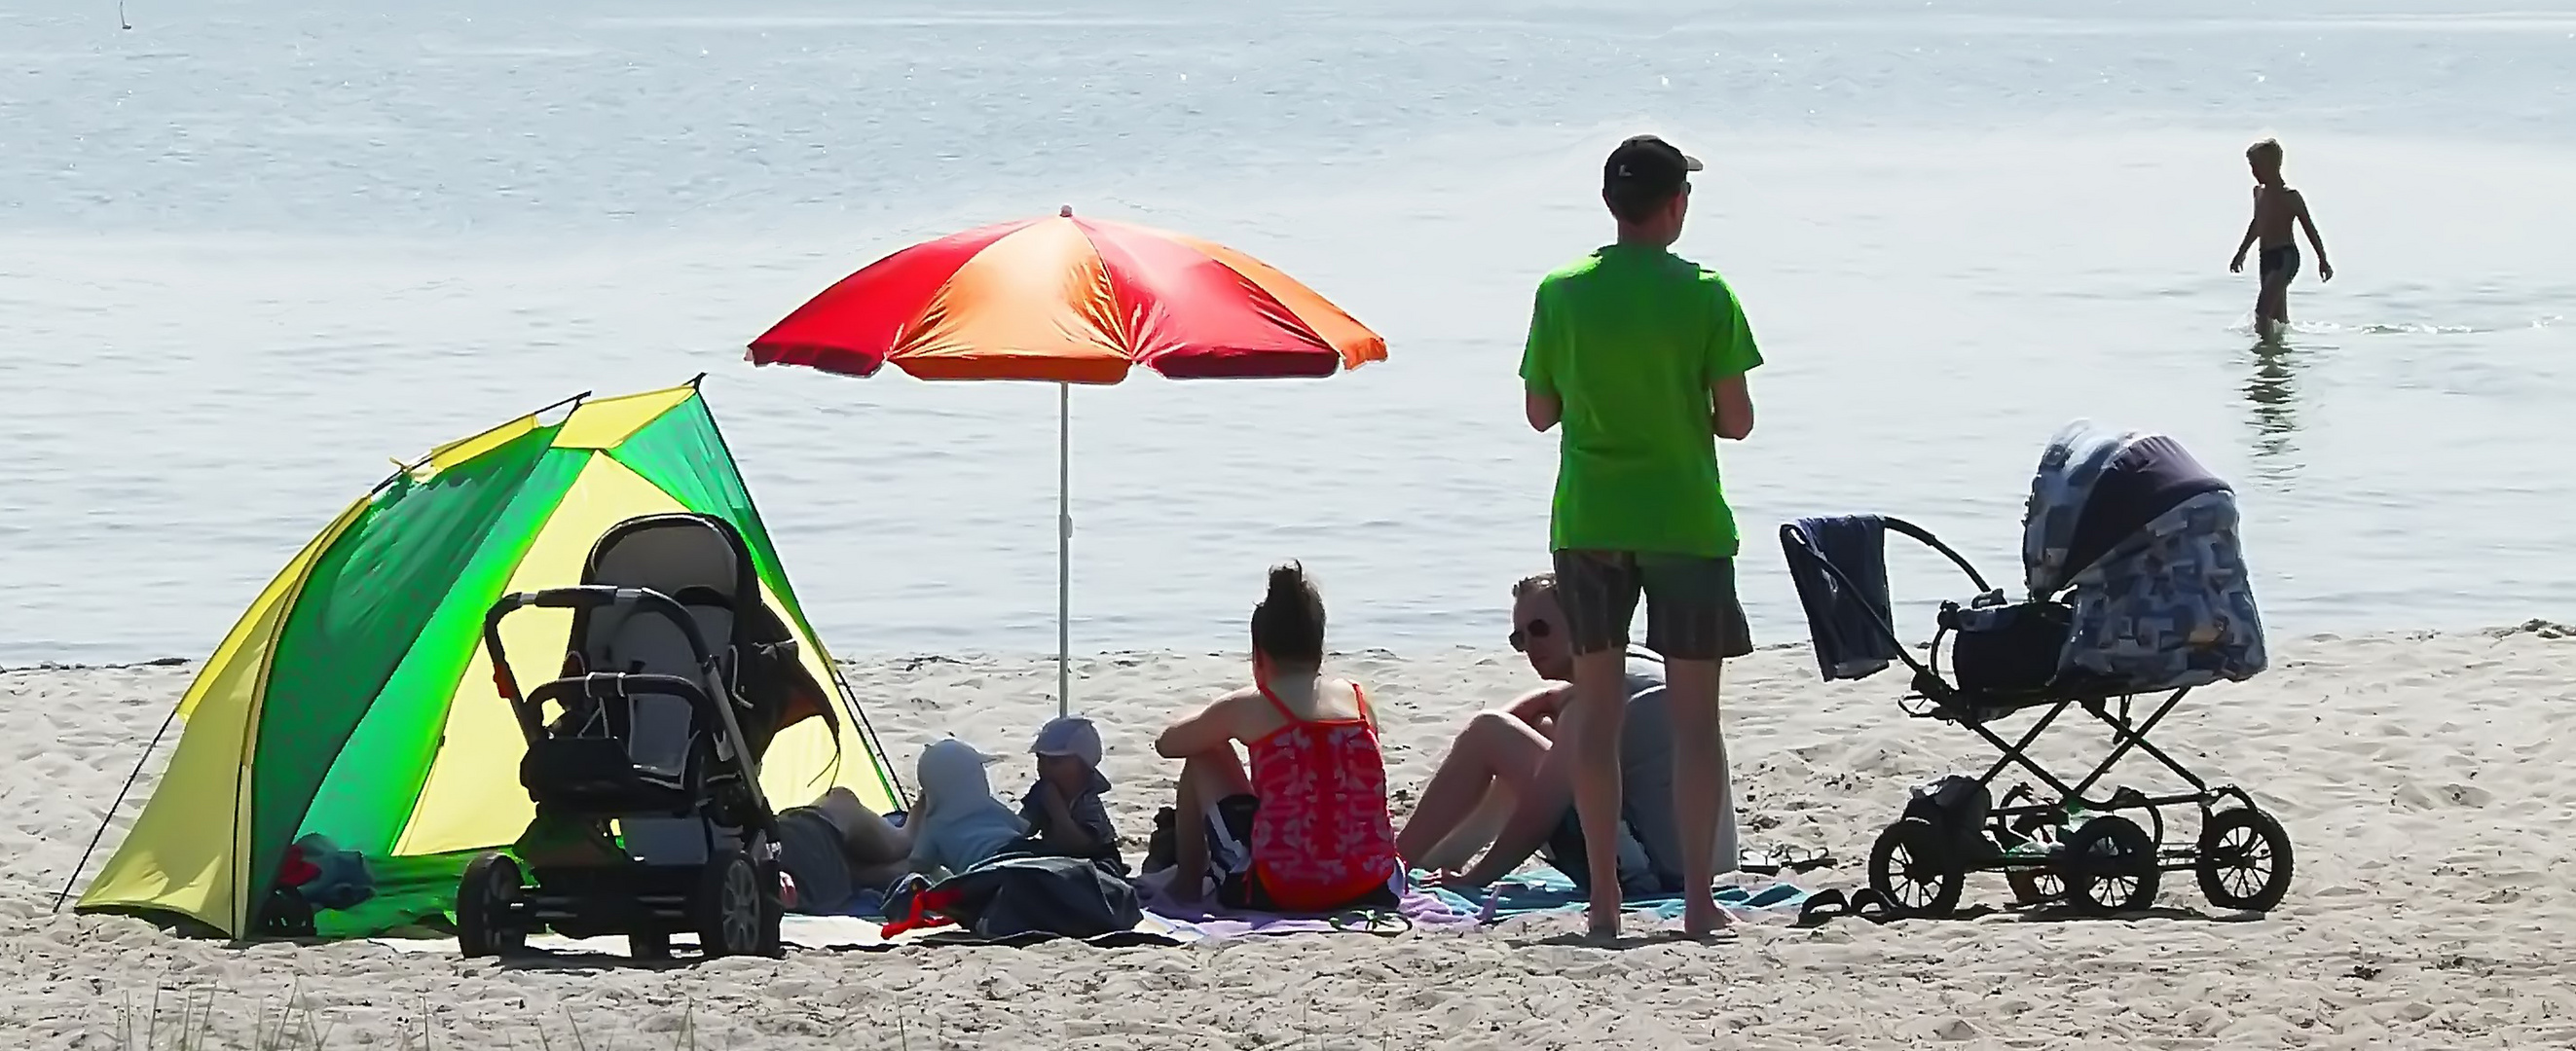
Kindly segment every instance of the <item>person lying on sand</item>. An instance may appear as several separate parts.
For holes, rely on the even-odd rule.
[[[1326,616],[1318,591],[1294,563],[1273,568],[1266,595],[1252,613],[1253,686],[1229,693],[1166,729],[1155,742],[1158,755],[1184,761],[1174,812],[1174,854],[1168,893],[1184,901],[1204,896],[1208,877],[1216,877],[1218,901],[1230,907],[1283,912],[1327,912],[1362,904],[1394,905],[1404,883],[1386,799],[1386,774],[1375,719],[1360,685],[1320,675]],[[1213,856],[1209,842],[1215,833],[1249,845],[1243,856]],[[1249,774],[1233,748],[1239,741],[1251,752]]]
[[[1458,734],[1398,837],[1398,851],[1413,868],[1442,873],[1442,882],[1453,887],[1480,888],[1502,878],[1544,847],[1554,866],[1588,891],[1590,881],[1579,823],[1572,808],[1571,754],[1557,748],[1561,718],[1572,697],[1572,657],[1553,574],[1542,573],[1515,583],[1511,643],[1548,684],[1524,694],[1504,709],[1481,712]],[[1675,894],[1682,886],[1681,850],[1672,789],[1674,754],[1662,662],[1653,652],[1631,647],[1626,664],[1627,713],[1619,750],[1623,794],[1620,880],[1626,893]],[[1714,847],[1719,873],[1736,868],[1738,834],[1730,784],[1722,761],[1716,780],[1722,796]],[[1466,863],[1481,848],[1484,856],[1470,867]]]
[[[910,832],[867,808],[851,790],[835,785],[809,804],[785,809],[777,815],[781,851],[780,863],[790,881],[788,907],[792,911],[833,916],[845,912],[860,889],[883,889],[911,870],[909,859],[914,849]]]
[[[903,825],[871,811],[848,788],[832,787],[810,804],[785,809],[778,814],[782,868],[788,879],[788,909],[822,916],[844,914],[861,890],[884,890],[912,872],[935,877],[970,867],[1001,853],[1028,829],[990,793],[983,768],[995,758],[954,737],[931,743],[917,762],[916,777],[921,789]]]

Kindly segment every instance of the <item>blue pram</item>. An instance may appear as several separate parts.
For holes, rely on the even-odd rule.
[[[2012,603],[1959,554],[1920,527],[1883,515],[1808,519],[1782,526],[1781,537],[1825,679],[1861,679],[1899,661],[1914,672],[1907,713],[1965,725],[2003,753],[1980,777],[1953,776],[1915,790],[1903,817],[1878,836],[1869,865],[1872,888],[1899,915],[1938,916],[1954,910],[1969,871],[2003,871],[2023,903],[2062,902],[2099,913],[2147,908],[2163,871],[2193,870],[2207,899],[2223,908],[2267,912],[2283,899],[2292,873],[2291,846],[2281,825],[2234,785],[2211,785],[2147,739],[2150,733],[2195,687],[2250,678],[2267,666],[2262,631],[2241,550],[2234,492],[2168,436],[2108,431],[2080,421],[2058,432],[2040,461],[2027,508],[2022,546],[2028,598]],[[1881,545],[1887,531],[1922,541],[1964,570],[1980,594],[1967,604],[1942,603],[1935,639],[1919,658],[1895,633]],[[2112,727],[2115,744],[2098,765],[2071,784],[2029,757],[2028,749],[2065,711],[2079,707]],[[2128,787],[2094,790],[2132,751],[2150,756],[2190,788],[2153,796]],[[2200,832],[2190,847],[2167,847],[2163,809],[2187,804],[2200,814]],[[2019,784],[1997,801],[1989,786],[2015,765],[2039,778],[2053,798]],[[2038,718],[2013,740],[1997,733],[1995,724],[2028,709]],[[1951,643],[1949,676],[1940,669],[1943,641]],[[2144,812],[2146,827],[2124,814]]]

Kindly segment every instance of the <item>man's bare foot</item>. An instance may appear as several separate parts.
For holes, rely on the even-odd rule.
[[[1685,905],[1683,929],[1685,935],[1694,938],[1706,938],[1732,926],[1735,921],[1730,913],[1711,900],[1690,902]]]
[[[1602,903],[1594,902],[1587,907],[1588,935],[1591,939],[1605,942],[1614,940],[1618,937],[1621,917],[1619,903],[1613,902],[1605,908]]]
[[[1165,894],[1173,901],[1187,903],[1195,903],[1203,900],[1205,887],[1205,873],[1203,868],[1195,872],[1189,871],[1187,866],[1176,866],[1171,872],[1169,880],[1165,887]]]

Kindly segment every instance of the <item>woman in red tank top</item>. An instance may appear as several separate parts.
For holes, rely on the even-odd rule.
[[[1386,775],[1375,722],[1361,686],[1320,675],[1325,617],[1320,596],[1294,563],[1272,569],[1267,595],[1252,613],[1254,685],[1228,694],[1167,729],[1156,742],[1160,755],[1185,761],[1175,808],[1173,894],[1196,898],[1214,875],[1221,903],[1284,912],[1325,912],[1365,904],[1392,905],[1403,884],[1386,797]],[[1249,773],[1233,747],[1239,741],[1250,753]]]

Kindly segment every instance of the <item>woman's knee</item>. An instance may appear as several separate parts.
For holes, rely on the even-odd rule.
[[[1184,757],[1179,786],[1183,792],[1197,792],[1205,801],[1213,801],[1234,793],[1247,790],[1249,779],[1240,759],[1230,746]]]

